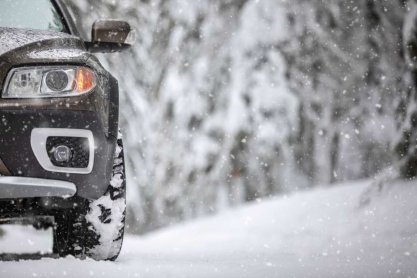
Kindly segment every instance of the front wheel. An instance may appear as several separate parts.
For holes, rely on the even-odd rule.
[[[126,202],[126,183],[122,140],[119,135],[115,152],[111,180],[106,192],[100,199],[93,201],[86,201],[86,205],[79,208],[75,208],[67,211],[55,217],[54,242],[54,253],[58,253],[61,256],[72,255],[81,258],[88,256],[96,260],[115,260],[119,255],[122,245],[125,224]]]

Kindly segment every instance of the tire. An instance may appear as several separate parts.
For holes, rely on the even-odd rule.
[[[124,161],[123,146],[121,137],[119,132],[114,158],[111,181],[105,194],[97,200],[93,201],[86,201],[86,204],[55,216],[54,238],[53,251],[61,256],[71,255],[80,258],[90,257],[96,260],[115,260],[118,256],[122,246],[125,224],[126,202],[126,183]]]

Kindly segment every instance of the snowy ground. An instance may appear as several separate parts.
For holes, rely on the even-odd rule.
[[[0,277],[189,277],[398,277],[417,277],[417,185],[410,183],[397,184],[387,189],[365,206],[359,206],[359,200],[369,181],[344,186],[299,193],[251,205],[240,209],[229,211],[217,216],[196,221],[157,232],[145,237],[127,236],[122,253],[117,262],[97,262],[90,260],[80,261],[73,258],[57,259],[47,257],[40,260],[0,261]],[[50,232],[39,233],[27,228],[6,227],[6,234],[0,241],[0,253],[48,251],[51,245]]]

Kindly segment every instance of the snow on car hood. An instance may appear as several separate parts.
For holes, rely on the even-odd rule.
[[[76,49],[70,52],[72,57],[78,54],[77,52],[84,53],[82,46],[81,40],[77,37],[68,34],[56,32],[24,29],[6,28],[0,28],[0,56],[7,55],[12,51],[22,48],[26,48],[25,53],[36,52],[38,55],[34,54],[38,58],[40,49],[45,51],[48,49],[67,48]],[[46,58],[48,52],[44,52],[40,55],[42,58]],[[57,55],[56,51],[52,51],[52,57],[57,58]],[[68,51],[62,54],[68,53]]]

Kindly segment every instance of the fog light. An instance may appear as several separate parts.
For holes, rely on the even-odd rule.
[[[87,168],[90,160],[90,156],[89,139],[85,137],[77,137],[55,136],[51,136],[47,138],[46,147],[47,152],[50,160],[53,165],[58,167],[79,168]]]
[[[64,145],[60,145],[56,147],[55,147],[53,151],[54,160],[57,162],[62,163],[66,163],[70,161],[72,157],[72,153],[70,148]]]

